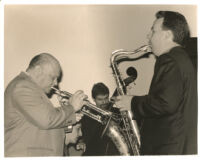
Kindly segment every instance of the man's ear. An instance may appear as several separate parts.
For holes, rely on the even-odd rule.
[[[171,30],[166,30],[165,32],[165,36],[166,40],[173,41],[174,36]]]
[[[43,73],[43,68],[42,70],[41,66],[38,65],[34,67],[36,68],[34,69],[37,75],[42,75]]]

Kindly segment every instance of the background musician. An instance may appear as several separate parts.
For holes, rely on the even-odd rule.
[[[83,140],[86,144],[86,150],[84,154],[82,155],[87,156],[94,156],[113,155],[119,155],[119,154],[116,148],[110,139],[109,139],[105,136],[104,135],[101,139],[101,135],[105,126],[94,120],[89,117],[83,116],[82,121]],[[92,89],[92,97],[94,101],[96,104],[96,106],[104,110],[112,111],[114,109],[109,101],[109,90],[107,86],[103,83],[95,83]]]

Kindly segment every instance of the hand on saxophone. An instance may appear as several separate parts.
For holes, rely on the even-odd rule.
[[[85,103],[86,104],[85,100],[89,97],[88,96],[84,94],[84,92],[80,90],[76,91],[69,99],[69,104],[72,105],[75,111],[79,111],[82,107]]]
[[[115,103],[118,109],[119,107],[120,111],[128,110],[131,111],[131,101],[134,96],[132,95],[123,95],[121,96],[117,96],[115,99]]]

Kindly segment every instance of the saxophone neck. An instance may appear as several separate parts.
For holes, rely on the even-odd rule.
[[[125,58],[132,59],[138,58],[142,56],[147,53],[151,52],[151,46],[149,45],[144,45],[140,47],[139,48],[132,51],[128,51],[123,49],[114,50],[116,51],[112,52],[111,59],[111,64],[120,60],[121,59]]]

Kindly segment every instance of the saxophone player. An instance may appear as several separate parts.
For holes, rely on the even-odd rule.
[[[190,34],[187,22],[184,16],[178,12],[168,11],[160,11],[156,13],[156,18],[149,34],[148,35],[149,42],[152,48],[152,52],[157,56],[156,64],[155,65],[153,78],[150,87],[149,93],[143,96],[127,95],[117,96],[116,105],[122,110],[128,110],[132,111],[134,119],[143,119],[143,124],[140,131],[141,137],[141,155],[174,155],[193,154],[197,154],[197,83],[196,72],[189,57],[184,49],[184,45],[186,44]]]

